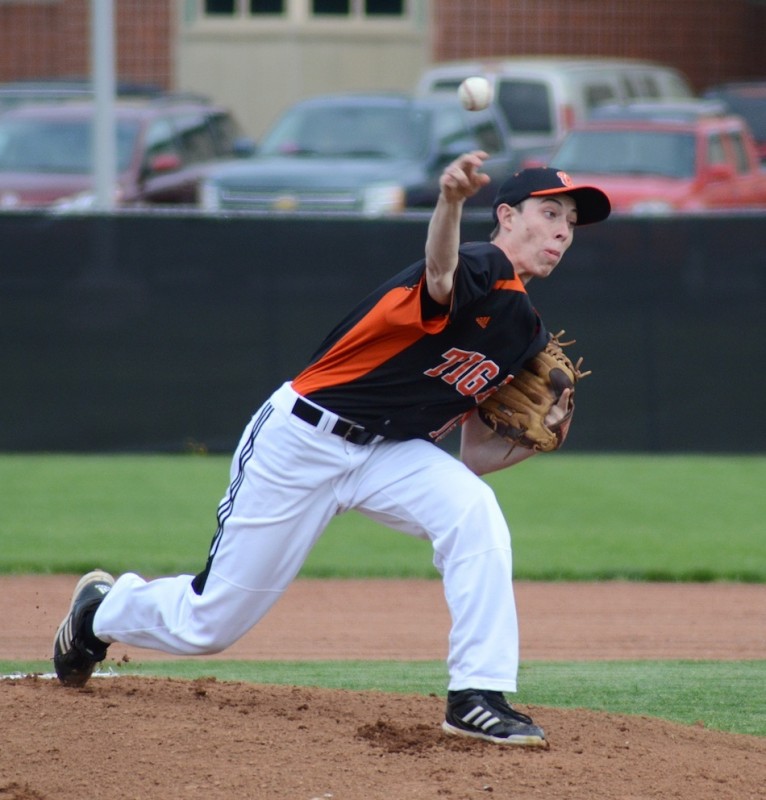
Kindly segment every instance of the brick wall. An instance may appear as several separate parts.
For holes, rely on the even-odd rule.
[[[726,78],[766,76],[766,3],[755,0],[431,0],[433,60],[489,55],[551,53],[645,57],[681,68],[697,89]],[[55,3],[35,2],[0,3],[0,82],[26,78],[86,76],[89,70],[89,0],[61,0]],[[174,0],[120,0],[114,4],[117,24],[117,66],[119,79],[173,88]]]
[[[596,55],[647,58],[672,65],[683,71],[697,91],[714,82],[731,78],[766,76],[766,47],[762,44],[766,33],[766,5],[747,0],[590,0],[432,0],[433,42],[434,60],[496,55],[545,54]]]
[[[55,3],[0,3],[0,82],[13,80],[58,77],[88,77],[90,69],[90,0],[62,0]],[[119,0],[115,4],[117,74],[121,81],[152,84],[165,88],[172,88],[173,82],[171,54],[172,28],[172,0]]]

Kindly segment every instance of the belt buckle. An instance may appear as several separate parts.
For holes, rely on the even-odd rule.
[[[352,423],[348,423],[347,429],[346,430],[342,437],[344,441],[348,441],[351,435],[357,430],[364,430],[358,426],[357,426]]]

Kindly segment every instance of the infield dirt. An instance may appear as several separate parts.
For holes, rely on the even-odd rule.
[[[762,798],[766,779],[766,740],[641,717],[531,706],[521,707],[548,731],[548,750],[525,750],[445,737],[440,732],[444,698],[245,684],[204,679],[191,681],[125,677],[93,679],[83,690],[66,689],[53,680],[32,677],[0,681],[0,800],[42,800],[150,798],[274,798],[280,800],[405,800],[534,797],[568,800],[672,798],[683,800],[745,800]],[[517,588],[524,660],[701,658],[706,659],[766,659],[763,623],[766,601],[765,586],[718,584],[519,584]],[[249,659],[444,659],[448,618],[438,581],[297,581],[265,620],[222,657]],[[0,577],[3,612],[0,659],[49,659],[52,634],[66,608],[75,577]],[[167,659],[167,655],[114,645],[110,650],[111,661]]]

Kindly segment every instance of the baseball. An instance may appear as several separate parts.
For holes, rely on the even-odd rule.
[[[475,111],[487,108],[492,100],[492,87],[487,79],[479,76],[473,76],[465,79],[458,87],[458,96],[463,107],[470,111]]]

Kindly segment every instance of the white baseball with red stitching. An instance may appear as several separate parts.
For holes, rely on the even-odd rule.
[[[477,111],[487,108],[492,100],[492,87],[487,79],[479,76],[473,76],[465,79],[458,88],[458,96],[463,107],[470,111]]]

